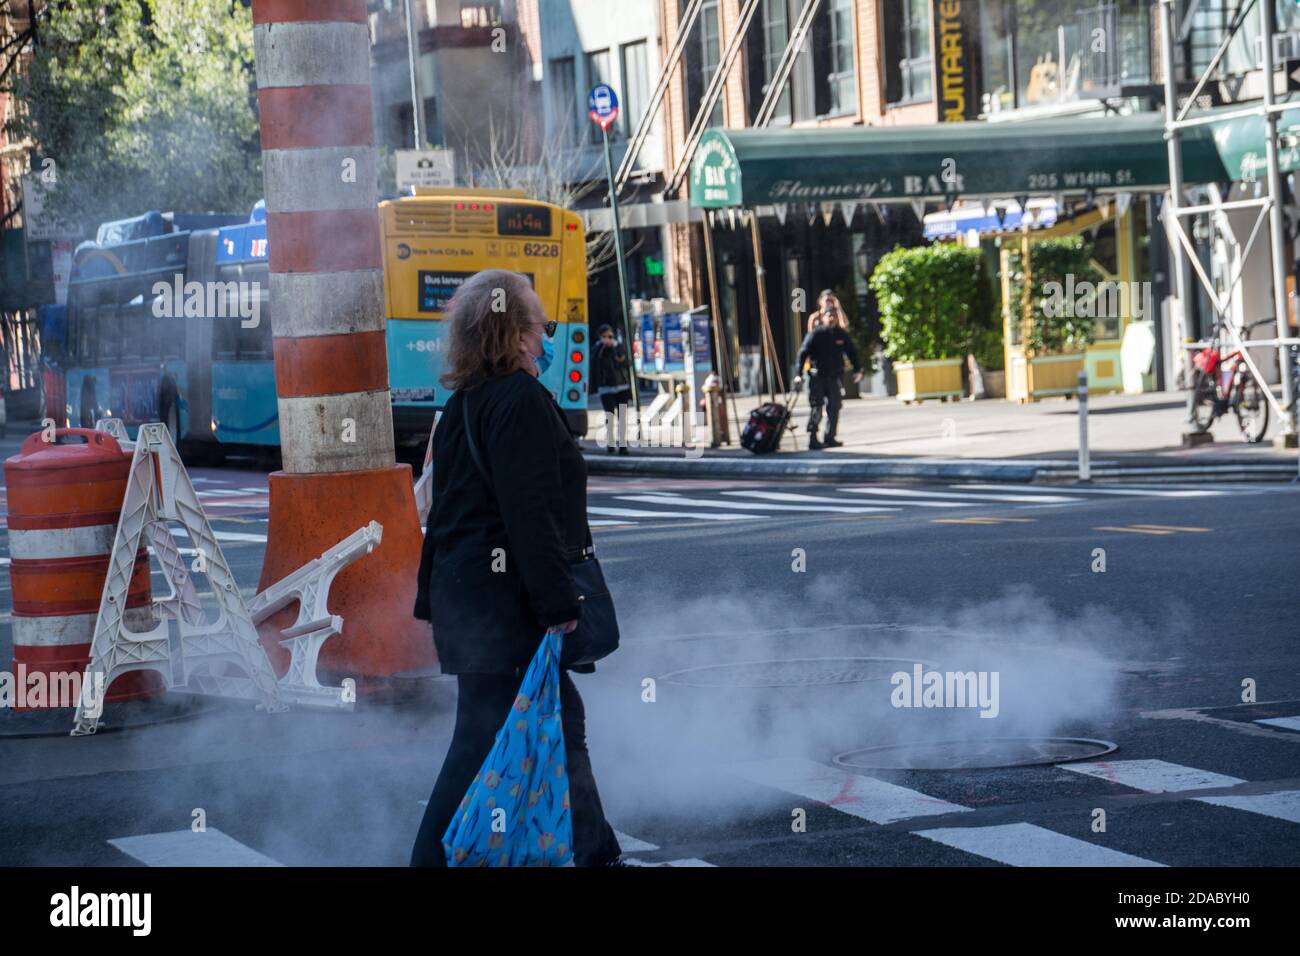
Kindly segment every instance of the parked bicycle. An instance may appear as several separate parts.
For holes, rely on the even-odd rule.
[[[1239,348],[1227,345],[1223,323],[1218,323],[1211,344],[1194,355],[1192,423],[1198,433],[1207,432],[1216,420],[1231,409],[1236,418],[1244,440],[1250,443],[1262,442],[1268,426],[1270,404],[1265,385],[1256,380]],[[1254,327],[1273,323],[1273,319],[1263,319],[1246,326],[1241,333],[1243,340]]]

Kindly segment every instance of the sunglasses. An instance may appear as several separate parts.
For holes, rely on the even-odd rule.
[[[558,328],[558,320],[548,320],[542,327],[547,338],[553,338]]]

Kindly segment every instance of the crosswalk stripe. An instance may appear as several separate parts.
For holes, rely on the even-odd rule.
[[[1151,793],[1175,792],[1233,786],[1246,782],[1238,778],[1155,759],[1135,759],[1096,762],[1058,764],[1059,768]]]
[[[1261,724],[1278,727],[1288,730],[1296,731],[1300,731],[1300,716],[1291,716],[1289,717],[1258,719],[1253,722]]]
[[[588,514],[610,517],[643,518],[679,518],[713,520],[759,520],[765,516],[744,514],[693,512],[652,511],[621,508],[594,507],[588,506]]]
[[[860,495],[894,497],[962,500],[981,501],[998,501],[1014,503],[1024,502],[1043,503],[1077,503],[1084,500],[1080,498],[1056,494],[974,494],[954,492],[932,492],[909,489],[870,487],[840,487],[838,491]]]
[[[891,507],[812,505],[805,505],[723,501],[652,495],[619,495],[617,500],[632,501],[651,504],[682,505],[702,507],[726,508],[773,511],[821,512],[857,514],[876,513],[900,510]]]
[[[267,536],[240,532],[223,532],[213,531],[214,536],[218,541],[233,542],[267,543]],[[182,528],[171,528],[171,533],[176,537],[188,540],[188,535]]]
[[[845,499],[822,496],[764,491],[723,491],[722,494],[727,495],[775,501],[845,504]],[[899,510],[896,506],[903,505],[917,507],[940,508],[959,508],[972,507],[972,503],[958,502],[907,500],[882,500],[879,504],[892,506],[887,510]]]
[[[736,764],[730,767],[732,773],[750,781],[785,791],[831,807],[850,816],[882,824],[919,817],[971,811],[964,807],[929,797],[922,793],[873,778],[850,773],[802,758],[782,758]]]
[[[1158,536],[1164,536],[1176,534],[1176,531],[1169,529],[1158,529],[1134,527],[1100,526],[1092,530],[1098,531],[1118,533],[1131,533],[1144,534]]]
[[[625,852],[651,852],[660,849],[657,845],[638,839],[619,830],[615,829],[614,832],[621,849]]]
[[[1222,496],[1223,492],[1215,490],[1189,489],[1159,489],[1119,488],[1085,488],[1070,486],[1069,494],[1133,497],[1188,498]],[[1008,485],[973,483],[960,485],[949,485],[953,488],[967,488],[980,491],[1028,491],[1024,485]]]
[[[1267,816],[1293,823],[1300,823],[1300,791],[1291,790],[1266,794],[1233,796],[1231,795],[1193,798],[1198,802],[1235,809],[1255,814]]]
[[[1165,865],[1090,843],[1031,824],[1022,823],[988,826],[943,828],[913,832],[919,836],[970,853],[1017,867],[1160,867]]]
[[[108,840],[111,845],[148,866],[165,867],[279,867],[284,865],[252,849],[214,828],[210,827],[201,833],[191,829]]]
[[[1007,517],[973,517],[938,519],[932,519],[931,523],[940,524],[987,525],[997,525],[1007,523],[1034,523],[1036,519]]]

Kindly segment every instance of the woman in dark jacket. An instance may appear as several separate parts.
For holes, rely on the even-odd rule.
[[[629,365],[625,348],[617,343],[612,327],[606,324],[599,327],[596,343],[591,356],[591,383],[599,397],[606,416],[606,449],[609,454],[615,452],[612,422],[618,422],[618,452],[625,455],[629,453],[625,434],[627,410],[631,397],[629,381]]]
[[[442,837],[509,712],[524,672],[549,627],[573,631],[581,610],[569,563],[591,553],[592,540],[586,517],[586,464],[552,395],[538,380],[544,340],[556,329],[526,277],[492,269],[467,279],[448,306],[449,337],[443,386],[453,390],[433,438],[434,489],[421,562],[415,616],[430,621],[443,673],[457,675],[458,699],[454,734],[421,823],[410,863],[414,866],[445,866]],[[602,809],[586,748],[584,707],[568,670],[561,675],[561,709],[570,787],[576,866],[616,865],[621,849]],[[471,429],[484,471],[472,457],[466,431]]]

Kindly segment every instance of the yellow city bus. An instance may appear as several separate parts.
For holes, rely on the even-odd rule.
[[[527,275],[544,304],[548,317],[557,321],[554,362],[541,379],[556,397],[575,436],[586,434],[589,342],[585,234],[580,216],[555,205],[533,200],[517,190],[416,188],[415,195],[379,203],[383,244],[388,356],[395,428],[400,442],[422,441],[428,436],[435,412],[443,407],[451,394],[438,382],[447,335],[442,321],[448,300],[469,276],[492,267]]]

